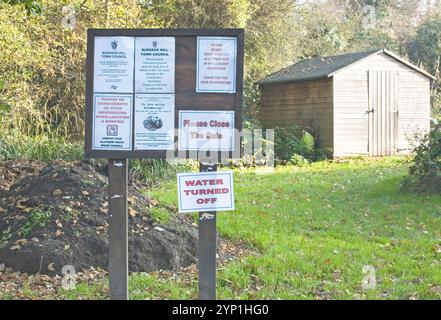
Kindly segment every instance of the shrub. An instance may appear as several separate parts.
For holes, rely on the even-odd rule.
[[[415,156],[407,177],[404,180],[401,187],[403,191],[407,191],[419,193],[436,193],[441,194],[441,125],[437,125],[426,135],[422,139],[419,145],[415,149]]]
[[[282,127],[276,127],[274,130],[274,150],[275,156],[277,160],[285,161],[289,161],[293,154],[302,154],[306,151],[304,147],[300,141],[299,137],[301,136],[301,130],[298,126],[292,125],[294,126]]]
[[[295,125],[284,127],[276,127],[274,137],[274,151],[276,159],[282,162],[288,162],[293,164],[304,163],[303,159],[308,162],[313,161],[318,161],[327,159],[332,156],[332,151],[328,149],[318,148],[313,134],[306,131]]]
[[[289,165],[290,164],[298,166],[303,166],[309,163],[309,160],[306,159],[302,156],[298,154],[293,154],[289,161]]]

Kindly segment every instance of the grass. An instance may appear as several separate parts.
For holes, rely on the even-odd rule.
[[[143,181],[149,185],[156,185],[161,182],[165,180],[171,179],[176,176],[177,172],[187,171],[192,170],[197,168],[197,162],[191,160],[176,162],[178,161],[173,161],[170,163],[165,160],[161,159],[148,160],[144,159],[134,159],[129,161],[129,169],[133,177],[139,180]]]
[[[0,134],[0,160],[38,160],[47,162],[56,159],[60,159],[70,161],[83,159],[83,147],[82,143],[78,143],[70,142],[58,136],[49,134],[43,134],[32,136],[23,134],[16,130],[11,131]]]
[[[218,272],[217,289],[219,299],[441,299],[441,196],[422,196],[400,193],[399,186],[408,169],[407,159],[399,158],[379,160],[353,159],[339,163],[329,162],[314,163],[300,168],[291,166],[279,167],[272,173],[260,176],[250,169],[236,170],[234,174],[235,184],[236,208],[235,212],[223,212],[218,214],[218,229],[221,235],[233,239],[243,239],[261,253],[230,264]],[[130,280],[130,290],[132,299],[197,299],[197,278],[190,281],[179,278],[164,279],[155,274],[133,274]],[[170,179],[148,192],[163,205],[177,205],[176,179]],[[375,267],[376,285],[375,289],[364,289],[361,284],[365,276],[362,268],[367,265]],[[96,291],[93,286],[81,296],[101,298],[104,296],[89,294]],[[78,293],[72,292],[71,296],[78,297]]]
[[[219,213],[218,228],[221,235],[234,239],[243,239],[260,249],[262,254],[231,265],[219,272],[218,289],[220,298],[262,299],[288,298],[377,299],[440,298],[439,289],[441,285],[441,254],[437,249],[441,242],[441,196],[421,196],[399,193],[399,185],[407,171],[406,159],[388,159],[379,161],[360,159],[354,159],[343,163],[322,162],[300,168],[289,166],[277,168],[273,174],[257,175],[251,171],[235,172],[236,211]],[[165,190],[173,190],[174,181],[170,181],[163,188],[150,193],[162,202],[176,203],[176,194]],[[362,270],[365,265],[372,265],[376,272],[376,289],[364,290],[361,285],[365,275]]]

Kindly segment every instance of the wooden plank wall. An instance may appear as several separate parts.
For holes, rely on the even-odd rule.
[[[299,82],[261,86],[262,99],[262,103],[259,117],[264,128],[273,128],[276,126],[286,126],[294,124],[301,126],[310,126],[319,132],[319,146],[333,148],[332,109],[332,79],[321,79],[319,80],[312,80],[303,82]]]
[[[366,155],[368,151],[368,116],[366,112],[368,108],[368,70],[372,68],[378,70],[397,70],[399,85],[398,92],[398,117],[397,152],[406,153],[412,148],[411,137],[418,133],[427,131],[430,126],[430,80],[425,76],[387,55],[381,53],[360,61],[346,68],[342,69],[334,75],[334,156]]]

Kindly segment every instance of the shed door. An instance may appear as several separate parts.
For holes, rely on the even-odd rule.
[[[369,104],[367,113],[369,117],[369,133],[368,150],[370,156],[386,156],[394,154],[396,150],[398,126],[398,72],[385,70],[370,70],[368,73],[369,89]]]

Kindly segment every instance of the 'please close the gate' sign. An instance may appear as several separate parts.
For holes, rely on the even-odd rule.
[[[234,125],[234,111],[195,111],[186,110],[179,113],[179,150],[203,150],[226,151],[234,151],[235,134]]]
[[[179,212],[194,212],[198,211],[205,212],[234,210],[234,200],[233,179],[233,175],[231,171],[223,171],[219,172],[184,173],[177,174],[178,184],[178,194]]]

